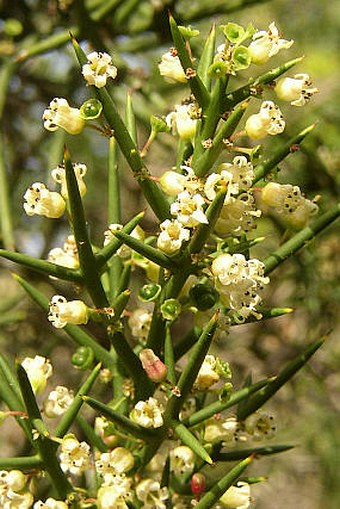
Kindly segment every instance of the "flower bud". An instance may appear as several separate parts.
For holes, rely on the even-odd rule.
[[[198,472],[192,475],[191,482],[191,490],[194,495],[199,496],[205,491],[206,485],[206,481],[205,477],[202,473]]]
[[[204,311],[209,309],[214,306],[214,304],[218,301],[219,297],[218,293],[213,286],[207,283],[198,283],[190,289],[189,294],[194,304],[200,311]]]
[[[90,347],[82,346],[78,348],[77,349],[73,355],[71,361],[72,363],[77,369],[84,370],[91,368],[93,364],[94,358],[94,353],[93,351]]]
[[[143,367],[148,376],[153,382],[158,383],[165,381],[167,376],[167,368],[165,364],[155,355],[152,349],[143,349],[139,354],[140,359]]]

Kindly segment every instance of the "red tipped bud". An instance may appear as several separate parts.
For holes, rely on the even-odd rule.
[[[167,376],[167,368],[163,362],[155,355],[152,349],[144,349],[139,353],[139,357],[141,361],[143,368],[146,372],[148,376],[153,382],[158,383],[165,381]]]

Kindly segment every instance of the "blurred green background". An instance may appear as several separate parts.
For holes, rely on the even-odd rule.
[[[67,142],[74,159],[87,164],[89,168],[86,210],[94,242],[100,244],[106,225],[106,174],[108,141],[91,129],[74,138],[61,132],[50,134],[42,126],[42,113],[53,97],[66,97],[72,106],[79,105],[90,96],[84,85],[68,39],[69,29],[84,43],[84,47],[109,51],[119,69],[118,85],[112,85],[112,93],[122,110],[127,92],[132,90],[135,111],[140,124],[139,141],[141,147],[147,138],[149,114],[165,114],[188,93],[180,86],[167,85],[158,75],[157,64],[162,54],[171,46],[167,18],[168,8],[180,23],[191,24],[202,32],[193,43],[194,53],[198,54],[211,25],[232,21],[245,25],[249,22],[264,30],[274,19],[286,38],[296,40],[286,59],[305,55],[304,61],[295,71],[309,73],[320,92],[304,109],[282,108],[287,115],[287,137],[316,121],[318,125],[297,153],[287,158],[280,167],[279,180],[300,185],[307,196],[321,195],[319,206],[323,212],[339,197],[340,165],[339,125],[340,65],[340,3],[334,0],[299,2],[295,0],[250,1],[158,0],[106,0],[70,1],[0,0],[0,88],[1,144],[0,151],[1,247],[11,248],[44,258],[50,249],[60,244],[68,232],[66,223],[26,217],[22,208],[22,196],[27,186],[36,181],[49,182],[49,171],[61,162],[63,143]],[[340,249],[338,225],[334,225],[292,260],[273,273],[270,294],[265,297],[268,305],[291,306],[297,310],[290,315],[259,324],[235,327],[226,342],[220,344],[233,368],[236,384],[251,370],[255,379],[272,374],[306,344],[329,331],[329,339],[304,371],[282,390],[267,408],[276,414],[278,422],[277,441],[296,444],[297,448],[286,454],[257,462],[253,471],[270,477],[269,481],[254,487],[254,508],[259,509],[335,509],[340,507],[340,406],[339,347]],[[0,269],[0,348],[12,356],[38,353],[52,355],[57,366],[68,362],[73,348],[60,342],[60,336],[52,332],[45,317],[19,291],[8,272],[18,268],[2,261]],[[155,175],[169,169],[174,161],[174,145],[170,135],[164,135],[148,155],[147,162]],[[144,207],[144,202],[122,159],[120,167],[125,185],[124,204],[124,221]],[[266,236],[265,248],[259,248],[254,254],[262,258],[279,243],[283,233],[281,226],[268,219],[260,222],[257,234]],[[17,439],[6,424],[1,431],[1,455],[11,454]],[[25,275],[50,296],[53,286],[62,292],[64,284],[45,280],[25,270]],[[155,231],[154,217],[149,213],[143,225],[148,232]],[[8,195],[9,218],[6,212]]]

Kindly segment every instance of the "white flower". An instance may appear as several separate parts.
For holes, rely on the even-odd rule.
[[[79,109],[70,107],[66,99],[62,98],[54,98],[50,103],[48,108],[43,112],[44,127],[50,131],[55,131],[59,128],[62,128],[69,133],[75,135],[80,133],[83,129],[85,125],[85,121],[81,114]]]
[[[40,500],[36,502],[33,506],[33,509],[68,509],[68,505],[64,502],[59,500],[54,500],[56,499],[50,497],[44,502]]]
[[[206,355],[204,360],[200,368],[199,372],[195,381],[194,386],[197,390],[204,390],[208,389],[213,385],[219,381],[220,377],[216,371],[216,358],[212,355]]]
[[[27,477],[19,470],[9,470],[11,471],[2,470],[0,473],[0,492],[4,485],[6,489],[9,488],[14,491],[18,492],[24,489],[27,481]]]
[[[274,21],[269,26],[268,31],[262,31],[256,32],[253,36],[253,40],[249,45],[248,49],[252,62],[256,64],[262,64],[268,61],[271,57],[275,55],[282,49],[287,49],[291,47],[294,42],[293,40],[287,41],[289,40],[281,39],[281,35],[276,26]]]
[[[240,235],[244,232],[250,231],[256,227],[255,222],[255,218],[260,217],[261,211],[256,209],[254,199],[252,195],[248,193],[243,193],[236,197],[229,197],[229,199],[225,201],[218,219],[215,226],[215,231],[222,236],[226,236],[231,234]]]
[[[167,171],[161,176],[159,181],[163,191],[170,196],[176,196],[180,193],[186,190],[192,192],[196,191],[200,186],[200,182],[191,167],[183,165],[179,168],[185,172],[184,174],[173,171]]]
[[[232,175],[232,180],[233,185],[230,194],[237,194],[241,190],[246,191],[251,187],[253,180],[255,176],[252,163],[248,161],[246,157],[242,156],[236,156],[231,163],[223,163],[217,167],[218,172],[226,171]]]
[[[272,135],[276,135],[282,133],[285,127],[285,123],[281,110],[271,101],[264,101],[261,106],[259,113],[251,115],[247,120],[245,126],[245,130],[248,136],[252,139],[257,139],[265,137],[267,134]]]
[[[62,441],[60,457],[60,466],[64,472],[69,472],[72,474],[79,475],[83,472],[89,467],[90,461],[90,446],[85,442],[79,442],[74,435],[66,435]]]
[[[262,200],[268,205],[275,208],[278,214],[291,226],[298,229],[306,226],[311,216],[318,212],[318,205],[313,201],[309,200],[303,196],[299,187],[288,184],[283,185],[276,183],[270,182],[262,189]]]
[[[205,194],[208,199],[212,201],[216,196],[217,192],[224,189],[227,191],[226,198],[231,194],[237,194],[238,190],[238,186],[232,185],[233,175],[228,171],[223,169],[218,173],[213,173],[208,176],[205,183],[204,190]]]
[[[66,180],[65,169],[64,165],[60,165],[50,172],[53,180],[61,185],[61,194],[66,200],[68,197],[68,193]],[[81,196],[84,196],[86,192],[86,186],[83,179],[87,172],[87,165],[80,163],[73,163],[73,169],[76,176],[77,181],[79,190]]]
[[[46,398],[43,403],[43,410],[46,417],[51,418],[57,417],[63,414],[70,407],[74,400],[74,396],[73,391],[63,386],[57,386]]]
[[[197,193],[192,196],[188,191],[184,191],[179,194],[176,201],[171,204],[170,210],[172,215],[177,216],[177,219],[182,225],[190,228],[196,226],[201,223],[206,224],[208,223],[208,219],[206,217],[202,208],[205,203],[204,199],[201,195]]]
[[[188,241],[190,237],[190,231],[184,227],[178,220],[166,220],[160,224],[161,231],[158,237],[157,242],[157,247],[161,250],[167,254],[173,254],[179,251],[181,247],[183,242]]]
[[[120,494],[119,488],[116,483],[111,485],[102,485],[99,489],[97,495],[97,505],[98,509],[129,509],[129,506],[126,504],[124,496]]]
[[[245,419],[243,426],[246,432],[252,436],[254,440],[260,440],[264,438],[271,438],[275,435],[276,427],[274,421],[274,417],[262,411],[260,411],[252,414]]]
[[[66,204],[62,196],[58,193],[49,191],[43,183],[37,182],[31,185],[26,191],[23,197],[27,201],[23,205],[25,212],[30,216],[37,214],[50,218],[60,218],[63,214],[66,208]]]
[[[165,487],[160,488],[160,483],[152,479],[144,479],[139,482],[135,489],[136,495],[139,500],[143,502],[142,509],[166,509],[166,504],[164,503],[168,498],[168,489]]]
[[[238,423],[235,417],[230,417],[225,420],[221,418],[212,418],[207,421],[205,425],[204,434],[204,440],[211,443],[220,441],[228,443],[232,442],[235,438],[235,434],[238,428]]]
[[[25,370],[29,379],[30,383],[35,394],[37,394],[43,391],[46,385],[48,378],[50,378],[53,372],[53,369],[49,359],[37,355],[33,358],[27,357],[23,360],[21,364]]]
[[[146,340],[150,329],[151,322],[152,316],[151,312],[146,309],[138,308],[131,312],[128,321],[128,326],[130,327],[132,335],[142,341]]]
[[[105,453],[100,454],[99,458],[95,463],[96,468],[103,478],[105,483],[109,483],[114,480],[114,483],[117,484],[117,478],[116,480],[117,473],[121,478],[123,485],[125,481],[123,473],[124,474],[133,468],[134,464],[134,458],[131,452],[127,449],[123,447],[115,447],[112,451]],[[128,482],[126,493],[130,486]]]
[[[105,246],[109,244],[112,239],[116,238],[115,233],[120,231],[123,229],[123,225],[115,223],[112,223],[104,233],[104,241],[103,245]],[[145,239],[145,234],[142,228],[138,224],[132,231],[129,235],[134,238],[143,242]],[[123,245],[118,249],[116,254],[123,258],[127,258],[131,256],[132,251],[127,245]]]
[[[219,256],[213,261],[211,269],[214,276],[216,288],[220,294],[220,298],[222,303],[231,309],[236,311],[239,316],[237,320],[241,322],[252,314],[258,319],[261,318],[261,314],[255,310],[261,302],[261,299],[257,293],[264,285],[269,283],[269,278],[264,276],[264,267],[263,263],[256,259],[246,260],[243,254],[237,254],[231,255],[226,253]]]
[[[181,140],[193,142],[195,137],[197,125],[197,121],[200,116],[200,110],[192,103],[188,103],[190,104],[178,105],[175,106],[175,110],[169,113],[166,117],[166,121],[167,125],[171,128],[173,135],[177,134]]]
[[[296,75],[292,78],[288,77],[284,77],[280,79],[275,87],[275,91],[279,99],[289,101],[291,105],[298,106],[302,106],[306,104],[314,94],[318,92],[318,88],[313,87],[308,74],[302,73]]]
[[[2,509],[31,509],[34,499],[32,493],[27,490],[24,490],[20,492],[16,492],[9,488],[2,494],[0,490],[0,501]]]
[[[48,320],[51,321],[53,326],[57,328],[62,328],[68,324],[86,324],[88,320],[89,314],[88,308],[84,302],[80,300],[67,301],[67,299],[60,295],[56,295],[51,298],[49,305],[49,309]]]
[[[66,240],[62,248],[57,247],[49,251],[48,256],[48,261],[66,267],[75,269],[79,267],[79,259],[77,247],[75,239],[73,235],[69,235]]]
[[[238,482],[236,485],[232,486],[224,493],[220,499],[220,502],[222,502],[224,508],[229,509],[246,509],[249,507],[251,498],[250,495],[250,487],[248,483],[244,482]]]
[[[182,475],[193,471],[195,464],[195,455],[191,448],[185,445],[176,447],[170,451],[170,470],[174,472],[175,475]]]
[[[163,426],[163,406],[155,398],[151,397],[145,401],[139,401],[131,412],[129,417],[135,422],[141,426],[147,428],[157,428]]]
[[[97,52],[95,51],[87,55],[88,62],[82,67],[82,73],[88,85],[93,85],[99,88],[104,87],[108,78],[116,79],[115,78],[117,74],[117,69],[112,63],[111,56],[104,52]]]
[[[161,75],[167,80],[165,81],[174,82],[179,82],[183,83],[187,82],[187,79],[179,58],[175,49],[170,49],[169,51],[162,55],[161,60],[158,67]]]

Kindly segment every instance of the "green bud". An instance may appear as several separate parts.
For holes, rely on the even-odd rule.
[[[23,30],[23,27],[22,23],[18,20],[14,18],[9,18],[4,22],[3,29],[3,30],[7,36],[11,37],[15,37],[21,34]]]
[[[164,118],[156,115],[152,115],[150,119],[151,128],[152,132],[156,133],[161,132],[169,132],[170,128],[167,124]]]
[[[103,108],[101,102],[98,100],[93,98],[84,102],[80,108],[80,116],[86,120],[93,120],[99,117],[101,113]]]
[[[211,65],[209,67],[207,72],[209,77],[213,79],[217,79],[229,73],[230,69],[230,63],[223,61],[217,61],[219,62],[215,62]]]
[[[234,44],[236,44],[243,41],[244,39],[245,31],[243,27],[235,23],[229,23],[226,25],[222,25],[221,27],[223,31],[224,34],[228,40]]]
[[[178,26],[178,28],[183,37],[187,40],[193,37],[195,37],[199,35],[199,30],[195,29],[193,29],[190,25],[186,27],[184,26]]]
[[[224,361],[219,358],[216,358],[216,372],[221,376],[227,379],[229,379],[232,377],[232,373],[228,362]]]
[[[213,286],[208,283],[201,283],[203,282],[195,284],[190,290],[189,293],[194,305],[201,311],[204,311],[209,309],[215,305],[219,298],[219,294],[218,293]]]
[[[140,290],[139,293],[139,299],[144,302],[151,302],[157,299],[161,291],[161,286],[157,284],[153,283],[152,283],[144,285]]]
[[[235,64],[237,70],[240,70],[245,69],[249,67],[251,63],[251,56],[250,56],[248,48],[244,46],[239,46],[234,50],[233,55],[233,60]]]
[[[179,315],[181,311],[181,304],[175,299],[168,299],[162,304],[161,308],[161,312],[162,316],[165,320],[174,321]]]
[[[90,347],[82,346],[78,348],[77,349],[71,359],[72,363],[77,369],[84,370],[91,368],[93,364],[94,359],[94,355],[93,351]]]

